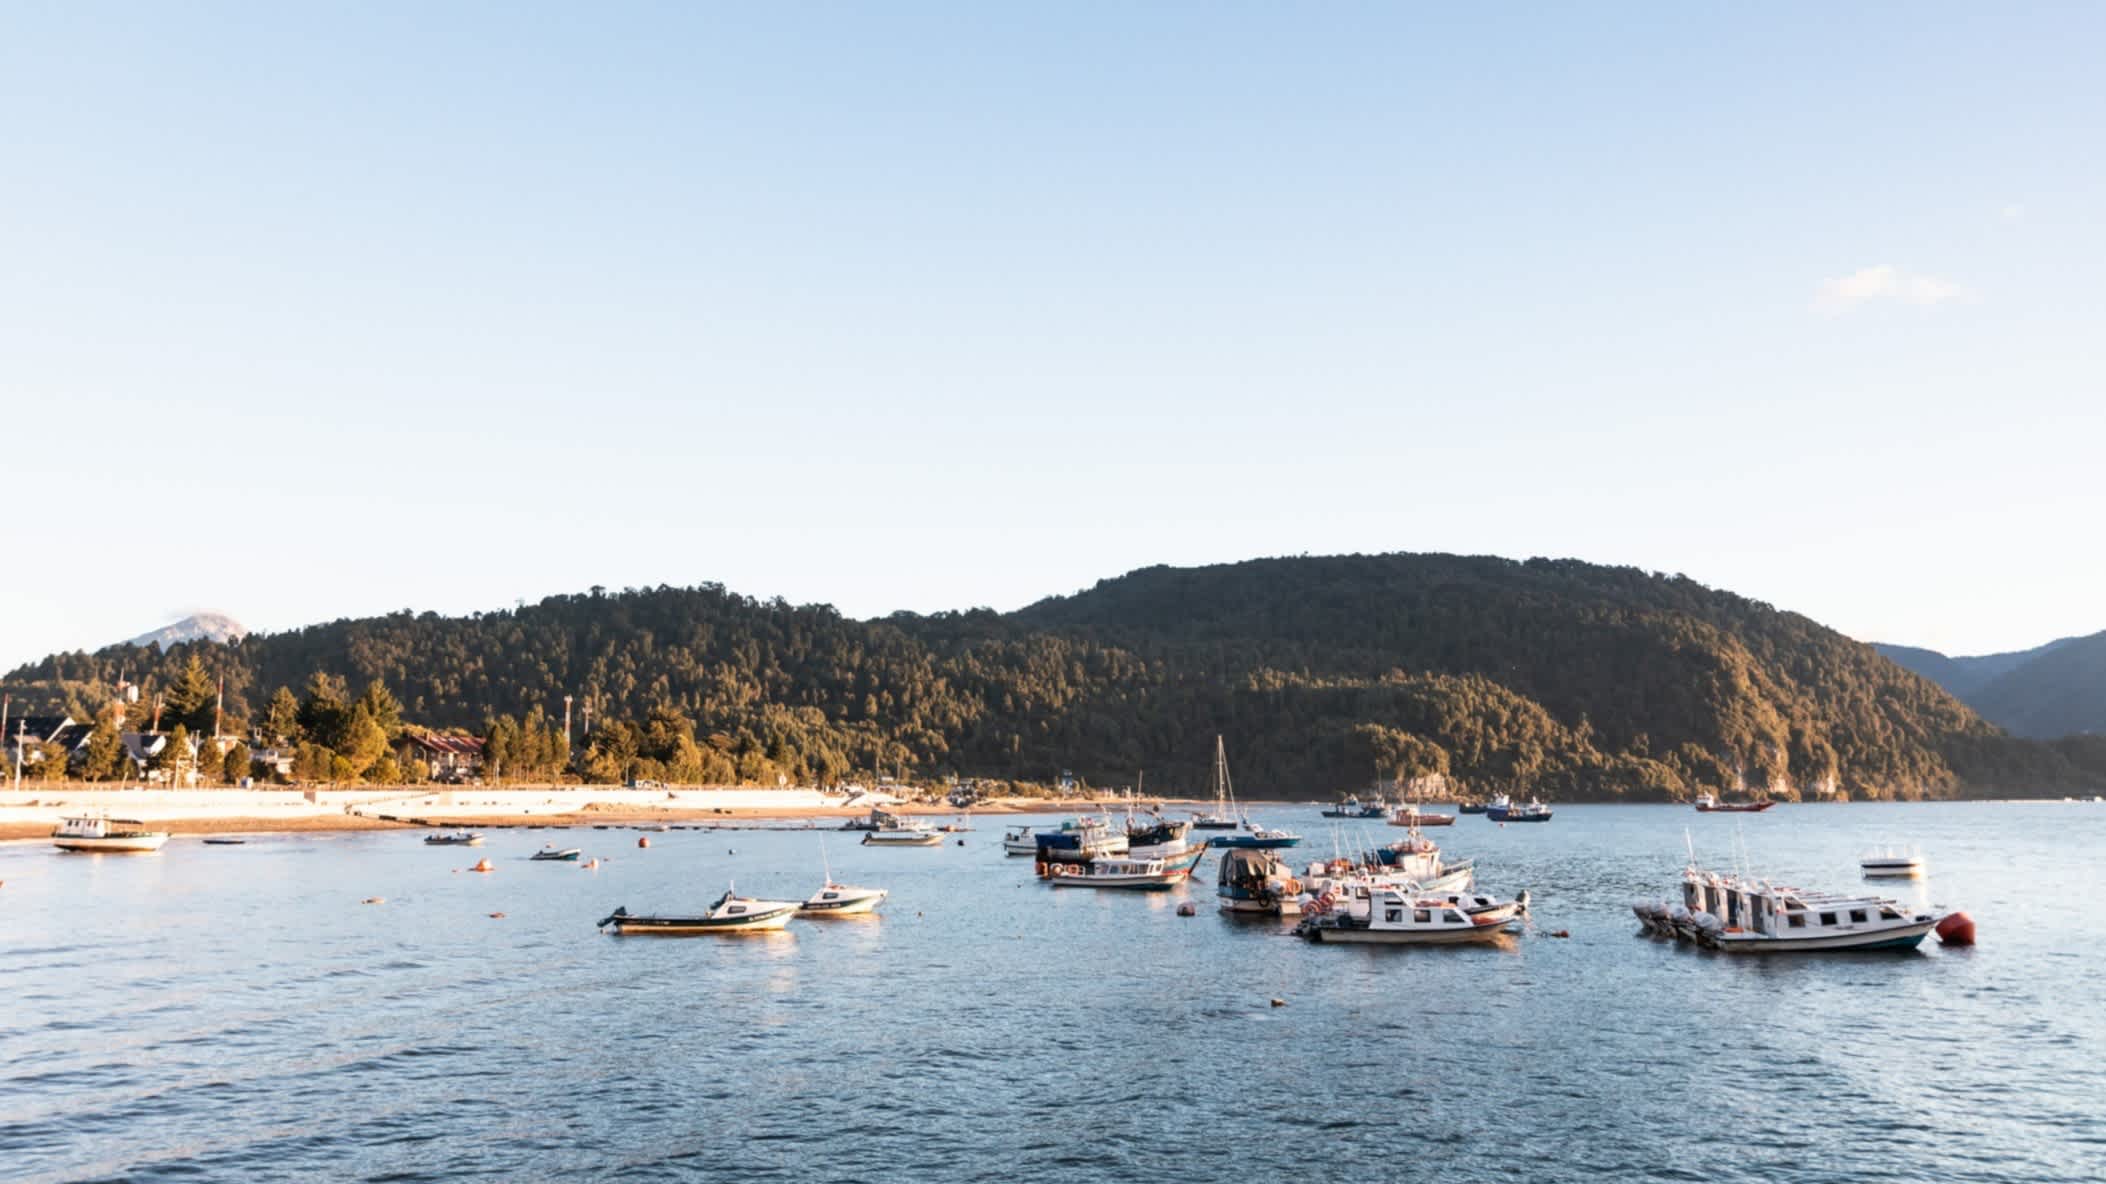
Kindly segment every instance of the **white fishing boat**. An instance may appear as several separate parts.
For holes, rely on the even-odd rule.
[[[890,895],[887,890],[838,884],[829,879],[819,891],[802,903],[797,915],[808,918],[828,918],[870,914]]]
[[[914,847],[940,846],[945,838],[942,834],[923,824],[912,823],[866,832],[860,842],[865,846]]]
[[[473,846],[482,844],[484,836],[479,833],[463,830],[457,830],[449,833],[436,833],[425,836],[423,840],[425,845],[444,846]]]
[[[1732,953],[1779,953],[1914,949],[1938,924],[1935,913],[1913,911],[1892,900],[1865,895],[1830,894],[1777,885],[1760,879],[1710,871],[1692,865],[1684,871],[1682,901],[1668,910],[1669,928],[1681,939]]]
[[[1159,859],[1099,858],[1086,863],[1055,862],[1048,866],[1045,878],[1052,885],[1149,890],[1165,890],[1189,879],[1191,867],[1181,861],[1167,861]]]
[[[1912,847],[1883,847],[1866,853],[1860,860],[1861,873],[1867,878],[1919,878],[1927,873],[1927,860]]]
[[[1337,898],[1312,901],[1295,933],[1313,942],[1406,945],[1446,945],[1484,943],[1500,940],[1509,922],[1525,911],[1525,900],[1499,902],[1473,913],[1469,905],[1454,898],[1421,896],[1397,889],[1379,889],[1371,894],[1366,912],[1337,908]]]
[[[799,902],[762,900],[737,896],[734,890],[728,890],[702,914],[682,916],[676,915],[646,916],[628,913],[624,905],[597,923],[601,929],[611,928],[618,935],[684,935],[718,933],[744,933],[782,929],[800,907]]]
[[[552,843],[528,857],[532,861],[577,862],[583,853],[581,848],[557,848]]]
[[[1080,816],[1064,820],[1056,831],[1034,833],[1034,852],[1041,862],[1088,862],[1098,858],[1128,855],[1130,845],[1127,836],[1105,819],[1092,816]]]
[[[142,821],[129,819],[114,819],[102,814],[64,817],[52,833],[53,845],[62,850],[74,852],[149,853],[157,851],[171,838],[169,832],[148,830]]]
[[[1034,826],[1020,826],[1006,830],[1002,842],[1005,855],[1012,856],[1032,856],[1037,853],[1038,847]]]

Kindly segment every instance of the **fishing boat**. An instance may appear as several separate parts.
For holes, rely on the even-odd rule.
[[[1080,816],[1064,820],[1056,830],[1036,833],[1034,853],[1040,862],[1082,863],[1103,857],[1113,857],[1128,854],[1130,844],[1125,834],[1115,829],[1104,819],[1092,816]]]
[[[1695,800],[1695,809],[1700,812],[1760,813],[1769,809],[1776,804],[1773,800],[1766,799],[1754,801],[1734,803],[1721,802],[1715,795],[1707,792],[1698,796]]]
[[[1299,911],[1295,902],[1304,887],[1283,861],[1265,849],[1234,849],[1224,853],[1217,872],[1217,904],[1222,911],[1232,913],[1275,915]]]
[[[1196,851],[1204,853],[1207,844],[1193,841],[1191,834],[1195,824],[1188,820],[1174,820],[1163,817],[1158,811],[1149,814],[1137,816],[1130,813],[1126,822],[1127,857],[1138,859],[1177,859]]]
[[[1487,808],[1486,817],[1493,822],[1543,823],[1551,820],[1553,812],[1550,807],[1536,800],[1521,805],[1499,802]]]
[[[528,857],[533,861],[552,861],[575,862],[582,856],[582,850],[578,848],[557,848],[550,844]]]
[[[1086,863],[1058,862],[1047,865],[1046,881],[1055,886],[1163,890],[1171,888],[1190,878],[1191,864],[1158,859],[1100,858]]]
[[[482,834],[465,830],[458,830],[450,833],[438,833],[425,836],[423,840],[425,845],[444,846],[470,846],[481,845],[484,838]]]
[[[114,819],[102,814],[64,817],[51,834],[53,845],[64,852],[151,853],[159,850],[170,838],[169,832],[148,830],[142,821],[130,819]]]
[[[917,824],[902,824],[865,832],[860,844],[893,847],[923,847],[940,846],[945,838],[942,834],[924,825]]]
[[[1363,803],[1357,796],[1350,796],[1337,806],[1321,811],[1323,817],[1345,819],[1372,819],[1385,817],[1388,812],[1387,804],[1380,799]]]
[[[1935,913],[1913,911],[1890,899],[1861,895],[1829,894],[1776,885],[1758,878],[1711,871],[1692,865],[1684,871],[1681,902],[1666,909],[1665,925],[1677,938],[1731,953],[1788,953],[1915,949],[1939,922]]]
[[[737,896],[733,890],[728,890],[702,914],[689,916],[645,916],[630,914],[623,905],[597,923],[600,929],[611,928],[618,935],[683,935],[713,933],[744,933],[782,929],[801,907],[798,902],[761,900]]]
[[[1297,935],[1313,942],[1404,945],[1445,945],[1485,943],[1500,940],[1512,920],[1525,913],[1526,901],[1496,902],[1475,912],[1459,898],[1422,896],[1402,889],[1386,888],[1371,892],[1364,912],[1337,907],[1337,897],[1319,897],[1310,903],[1296,929]]]
[[[1458,813],[1464,815],[1482,815],[1488,812],[1488,804],[1484,802],[1464,802],[1458,804]]]
[[[1913,848],[1895,847],[1883,847],[1866,853],[1860,860],[1861,874],[1867,878],[1918,878],[1927,873],[1927,860]]]
[[[835,883],[829,878],[822,888],[798,907],[797,915],[809,918],[828,918],[870,914],[889,896],[889,890],[851,886]]]
[[[1006,830],[1002,842],[1005,854],[1011,856],[1032,856],[1037,853],[1038,847],[1033,826],[1020,826]]]
[[[1388,817],[1389,824],[1393,826],[1416,828],[1446,826],[1452,825],[1457,817],[1453,815],[1422,811],[1416,805],[1407,805],[1399,808]]]

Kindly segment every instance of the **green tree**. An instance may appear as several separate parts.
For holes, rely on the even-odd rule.
[[[129,761],[115,720],[107,714],[95,726],[88,737],[82,757],[81,774],[84,780],[100,782],[116,779],[127,770],[123,767]]]
[[[229,747],[223,757],[222,766],[224,780],[230,784],[237,784],[245,778],[251,776],[252,754],[247,744],[238,741]]]
[[[211,728],[215,712],[216,688],[212,675],[205,668],[193,646],[163,696],[163,724],[183,724],[194,731],[203,732]]]
[[[387,754],[388,739],[381,727],[368,712],[364,704],[360,703],[352,708],[336,751],[348,762],[354,771],[354,776],[362,776]]]
[[[189,776],[194,770],[195,754],[192,748],[189,731],[183,724],[177,723],[171,731],[166,734],[162,748],[153,760],[154,767],[166,775],[170,785],[180,787],[187,785]]]
[[[398,738],[402,730],[402,705],[381,681],[376,679],[370,682],[360,697],[357,705],[364,708],[368,716],[381,730],[385,739],[390,742]]]
[[[261,726],[262,739],[273,748],[296,744],[304,737],[300,722],[300,704],[288,688],[281,686],[276,690],[267,707]]]
[[[307,692],[299,707],[297,718],[301,734],[327,748],[340,749],[344,737],[344,730],[349,722],[350,713],[343,680],[318,671],[310,679]]]

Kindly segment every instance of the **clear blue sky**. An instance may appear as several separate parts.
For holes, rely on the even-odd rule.
[[[1853,635],[1977,652],[2105,628],[2106,283],[2105,12],[2083,5],[1546,6],[1467,13],[1413,5],[124,5],[0,6],[0,486],[8,499],[0,664],[123,638],[202,607],[269,629],[403,608],[470,611],[587,587],[708,581],[860,614],[1024,603],[1136,567],[1308,552],[1415,550],[1570,556],[1678,572],[1808,613]]]

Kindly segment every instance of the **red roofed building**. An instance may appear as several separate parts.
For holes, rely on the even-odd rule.
[[[466,781],[479,775],[483,764],[484,739],[457,733],[407,732],[402,737],[397,754],[399,762],[406,766],[413,763],[423,765],[431,780],[445,782]]]

